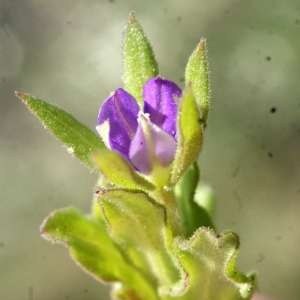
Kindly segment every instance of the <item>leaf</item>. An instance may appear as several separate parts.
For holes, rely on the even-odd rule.
[[[196,300],[205,300],[209,299],[218,300],[232,300],[249,299],[254,292],[255,278],[254,274],[246,276],[235,269],[235,261],[239,247],[239,238],[234,232],[226,232],[220,235],[216,235],[208,229],[204,228],[200,228],[189,240],[184,240],[178,237],[174,242],[174,251],[182,268],[183,275],[182,282],[182,289],[174,291],[173,296],[165,299]]]
[[[108,181],[118,186],[131,189],[154,190],[155,186],[140,175],[135,171],[127,161],[119,153],[112,151],[104,150],[93,153],[93,159],[100,171]]]
[[[206,41],[203,37],[200,42],[190,57],[187,64],[185,72],[185,78],[186,84],[192,83],[196,101],[199,106],[200,110],[202,114],[202,121],[205,127],[207,120],[209,111],[210,99],[209,76],[207,58]]]
[[[176,196],[180,209],[184,224],[185,230],[185,236],[189,237],[200,227],[204,226],[209,228],[214,229],[213,221],[212,221],[211,217],[204,207],[200,206],[195,201],[195,192],[199,179],[199,170],[197,164],[198,163],[194,163],[183,176],[178,183],[175,188]]]
[[[124,32],[123,47],[123,78],[125,90],[133,96],[137,101],[141,109],[143,108],[143,86],[149,79],[158,76],[158,66],[151,46],[142,29],[137,21],[133,12],[129,13],[129,20]]]
[[[176,282],[179,278],[179,272],[166,248],[166,215],[164,207],[156,202],[144,192],[119,189],[102,191],[99,195],[99,202],[103,210],[103,213],[107,222],[110,234],[117,243],[123,246],[123,248],[137,267],[148,279],[148,281],[163,289],[172,283]]]
[[[215,196],[213,192],[210,187],[206,186],[207,185],[198,184],[195,193],[194,201],[207,212],[210,218],[212,219],[214,218],[215,202]]]
[[[89,168],[94,169],[94,164],[91,160],[90,156],[91,152],[105,148],[104,144],[98,135],[75,119],[74,117],[61,109],[37,98],[29,95],[18,92],[15,93],[41,121],[46,128],[59,140],[66,146],[69,153],[73,154],[86,164]]]
[[[78,264],[89,273],[98,279],[108,282],[122,282],[124,286],[121,292],[125,295],[135,295],[134,299],[153,300],[158,300],[156,293],[140,272],[130,265],[130,263],[122,251],[112,240],[107,233],[106,228],[100,223],[94,220],[81,215],[75,208],[67,208],[56,211],[46,218],[41,227],[41,233],[44,238],[53,242],[63,243],[69,247],[71,255]],[[145,292],[147,297],[143,296]]]
[[[178,135],[178,140],[177,147],[172,167],[172,171],[169,184],[171,186],[175,185],[180,178],[186,171],[193,162],[195,162],[200,152],[202,144],[202,137],[203,131],[198,110],[193,92],[191,84],[189,85],[184,93],[182,98],[179,102],[177,121]]]

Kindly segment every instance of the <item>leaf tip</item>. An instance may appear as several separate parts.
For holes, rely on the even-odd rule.
[[[21,93],[22,92],[15,91],[15,95],[21,99],[24,100],[24,98],[25,94]]]
[[[202,37],[199,44],[198,49],[204,51],[206,50],[206,38]]]
[[[128,24],[132,24],[131,25],[137,22],[135,15],[135,14],[132,10],[129,14],[128,20]]]

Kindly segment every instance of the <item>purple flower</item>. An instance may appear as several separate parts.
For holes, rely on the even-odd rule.
[[[101,106],[98,117],[98,124],[96,128],[106,144],[108,148],[117,151],[121,154],[133,165],[135,169],[144,174],[150,174],[157,163],[164,168],[170,165],[173,160],[177,144],[177,130],[176,126],[177,104],[176,100],[181,97],[182,93],[179,87],[173,82],[158,77],[148,80],[144,87],[143,93],[144,105],[143,111],[140,111],[139,107],[134,97],[121,88],[117,89]]]

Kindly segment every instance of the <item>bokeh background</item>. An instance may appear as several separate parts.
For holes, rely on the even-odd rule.
[[[256,270],[259,274],[259,290],[277,299],[300,300],[300,75],[300,0],[185,0],[158,0],[146,1],[122,0],[0,0],[0,192],[0,299],[20,300],[108,299],[109,287],[101,285],[74,264],[65,247],[44,241],[39,234],[39,225],[52,210],[72,205],[84,212],[89,212],[96,176],[71,156],[43,127],[14,94],[15,90],[29,93],[61,107],[89,126],[94,129],[100,104],[113,90],[122,85],[121,38],[129,11],[135,11],[138,19],[153,44],[160,66],[160,74],[184,87],[183,77],[186,61],[202,36],[207,37],[211,75],[212,107],[201,158],[202,180],[214,189],[217,197],[216,220],[219,231],[231,229],[239,233],[242,241],[238,262],[239,269],[245,271]]]

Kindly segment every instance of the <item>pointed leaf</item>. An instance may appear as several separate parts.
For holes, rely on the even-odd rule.
[[[204,226],[209,228],[214,229],[213,221],[207,211],[196,203],[194,199],[195,195],[195,191],[199,180],[199,170],[197,164],[198,163],[194,163],[183,176],[175,187],[176,195],[181,212],[184,221],[185,229],[185,236],[189,237],[200,227]]]
[[[144,84],[151,78],[155,78],[158,74],[158,66],[151,46],[142,29],[136,19],[134,13],[130,12],[128,23],[125,29],[124,35],[123,46],[123,54],[124,72],[123,77],[125,90],[131,94],[137,101],[141,110],[143,106],[142,96]]]
[[[108,225],[110,234],[118,244],[122,245],[126,252],[134,263],[147,277],[149,281],[156,285],[165,286],[170,284],[178,280],[179,273],[166,249],[166,232],[165,227],[166,217],[164,208],[143,192],[116,189],[104,191],[99,195],[99,201]]]
[[[209,76],[207,58],[206,45],[206,41],[203,37],[199,44],[194,51],[190,57],[187,64],[185,72],[185,78],[186,84],[192,83],[197,104],[199,105],[200,110],[202,114],[202,121],[205,127],[209,111],[210,99]]]
[[[237,235],[232,232],[226,232],[220,235],[216,235],[206,228],[201,228],[188,240],[184,240],[178,237],[174,242],[174,250],[177,256],[179,264],[182,266],[183,273],[182,284],[182,289],[174,292],[175,299],[186,300],[190,300],[194,299],[201,300],[213,299],[224,300],[232,300],[249,299],[254,291],[255,279],[254,274],[246,276],[235,269],[235,261],[239,247],[239,239]]]
[[[56,211],[45,220],[41,227],[41,233],[44,238],[53,242],[63,243],[69,247],[71,255],[78,264],[89,273],[97,278],[106,282],[120,282],[124,283],[124,288],[123,293],[133,295],[138,299],[148,300],[149,299],[156,300],[158,299],[153,289],[141,273],[131,266],[130,263],[122,251],[111,239],[108,234],[104,225],[90,218],[83,216],[74,208],[69,208]],[[145,298],[143,293],[149,293]],[[139,289],[144,292],[139,293]]]
[[[200,152],[202,144],[202,135],[203,131],[200,120],[199,111],[198,111],[191,85],[189,85],[184,93],[182,98],[179,103],[178,112],[177,122],[178,134],[178,139],[177,148],[172,168],[172,172],[169,185],[174,185],[186,171],[193,162],[195,162]]]
[[[97,134],[78,121],[72,116],[61,109],[37,98],[29,95],[18,92],[15,93],[41,121],[46,128],[59,140],[66,146],[69,153],[73,154],[86,164],[89,168],[94,169],[94,165],[90,157],[91,152],[105,148],[104,144]]]
[[[118,186],[131,189],[154,190],[155,186],[151,183],[145,179],[134,170],[131,166],[119,153],[107,150],[97,152],[93,153],[93,158],[96,164],[100,171],[105,177],[109,181],[114,184]]]

